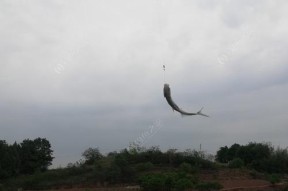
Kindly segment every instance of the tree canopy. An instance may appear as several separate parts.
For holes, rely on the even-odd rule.
[[[37,171],[43,171],[47,170],[48,166],[50,166],[53,159],[52,155],[53,151],[51,148],[50,142],[44,138],[37,138],[33,140],[25,139],[22,143],[18,144],[16,142],[12,145],[7,144],[5,140],[0,140],[0,155],[1,153],[0,162],[0,178],[8,178],[16,175],[23,174],[31,174]]]

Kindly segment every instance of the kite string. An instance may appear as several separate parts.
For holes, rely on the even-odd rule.
[[[163,74],[164,80],[164,85],[166,83],[165,72],[165,65],[163,65],[163,72],[164,76]]]

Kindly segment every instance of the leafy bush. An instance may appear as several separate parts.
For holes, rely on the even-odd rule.
[[[281,181],[279,175],[275,174],[272,174],[268,176],[268,179],[271,184],[274,185],[280,182]]]
[[[153,191],[153,190],[157,191],[162,190],[169,190],[174,189],[179,191],[184,190],[188,188],[192,188],[193,186],[194,185],[198,183],[198,178],[193,176],[188,175],[184,172],[180,172],[180,173],[152,174],[147,174],[141,177],[140,176],[139,182],[141,187],[145,190]]]
[[[144,171],[151,170],[154,166],[151,162],[147,162],[145,163],[140,163],[136,165],[136,170],[139,171]]]
[[[146,191],[157,191],[165,189],[165,183],[169,183],[165,180],[167,180],[167,177],[165,175],[161,174],[151,174],[143,176],[140,179],[140,186]]]
[[[220,183],[216,182],[202,182],[204,183],[200,183],[196,185],[196,189],[200,190],[201,191],[217,190],[219,190],[223,188],[223,187]]]
[[[192,167],[191,164],[185,162],[183,163],[179,166],[180,170],[184,172],[189,173],[192,171]]]
[[[239,158],[236,158],[234,159],[228,163],[228,167],[231,168],[242,168],[244,165],[244,161],[243,160]]]
[[[178,179],[175,183],[173,187],[177,190],[181,191],[186,189],[194,187],[193,186],[193,184],[191,180],[187,178],[180,178],[182,179]]]

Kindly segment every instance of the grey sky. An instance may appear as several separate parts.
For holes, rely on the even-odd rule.
[[[1,0],[0,5],[0,137],[10,143],[19,142],[26,138],[46,137],[51,143],[54,151],[54,167],[79,160],[82,152],[89,147],[99,147],[102,152],[106,152],[123,149],[142,135],[157,121],[161,121],[161,128],[152,136],[145,141],[145,146],[159,145],[163,149],[173,148],[186,149],[198,149],[200,144],[205,151],[213,153],[221,146],[230,145],[236,142],[243,144],[253,141],[261,142],[266,141],[276,146],[286,147],[288,143],[287,137],[288,93],[288,54],[288,2],[283,0],[276,1],[268,0],[255,1],[245,0],[225,0],[221,1],[211,0],[147,0],[143,1],[127,0],[87,0],[83,1],[59,0],[50,1],[22,0]],[[171,109],[163,97],[163,62],[166,66],[166,82],[170,84],[173,100],[186,111],[196,112],[204,105],[204,113],[210,114],[211,118],[197,117],[182,117]]]

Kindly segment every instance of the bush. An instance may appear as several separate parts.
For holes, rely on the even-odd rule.
[[[140,185],[144,190],[151,191],[157,191],[165,189],[166,177],[162,174],[151,174],[143,176],[140,179]]]
[[[271,184],[274,185],[280,182],[280,178],[279,175],[275,174],[272,174],[268,176],[268,179]]]
[[[239,158],[236,158],[234,159],[228,163],[228,167],[231,168],[242,168],[244,165],[244,161],[243,160]]]
[[[179,172],[181,173],[176,173],[156,174],[147,174],[139,178],[140,186],[145,190],[153,191],[166,190],[171,190],[171,189],[179,191],[191,188],[196,184],[198,183],[198,178],[193,176],[188,175],[184,172]]]
[[[145,163],[141,163],[136,165],[136,170],[139,171],[144,171],[151,170],[154,166],[151,162],[147,162]]]
[[[223,188],[223,187],[220,183],[216,182],[202,182],[204,183],[199,183],[196,187],[196,189],[203,191],[215,190],[219,190]]]
[[[191,180],[187,178],[180,178],[182,179],[178,179],[175,183],[173,187],[177,190],[180,191],[190,188],[194,187],[193,186],[193,184]]]
[[[181,164],[179,168],[180,168],[180,170],[186,173],[190,173],[192,171],[192,167],[191,164],[185,162]]]

